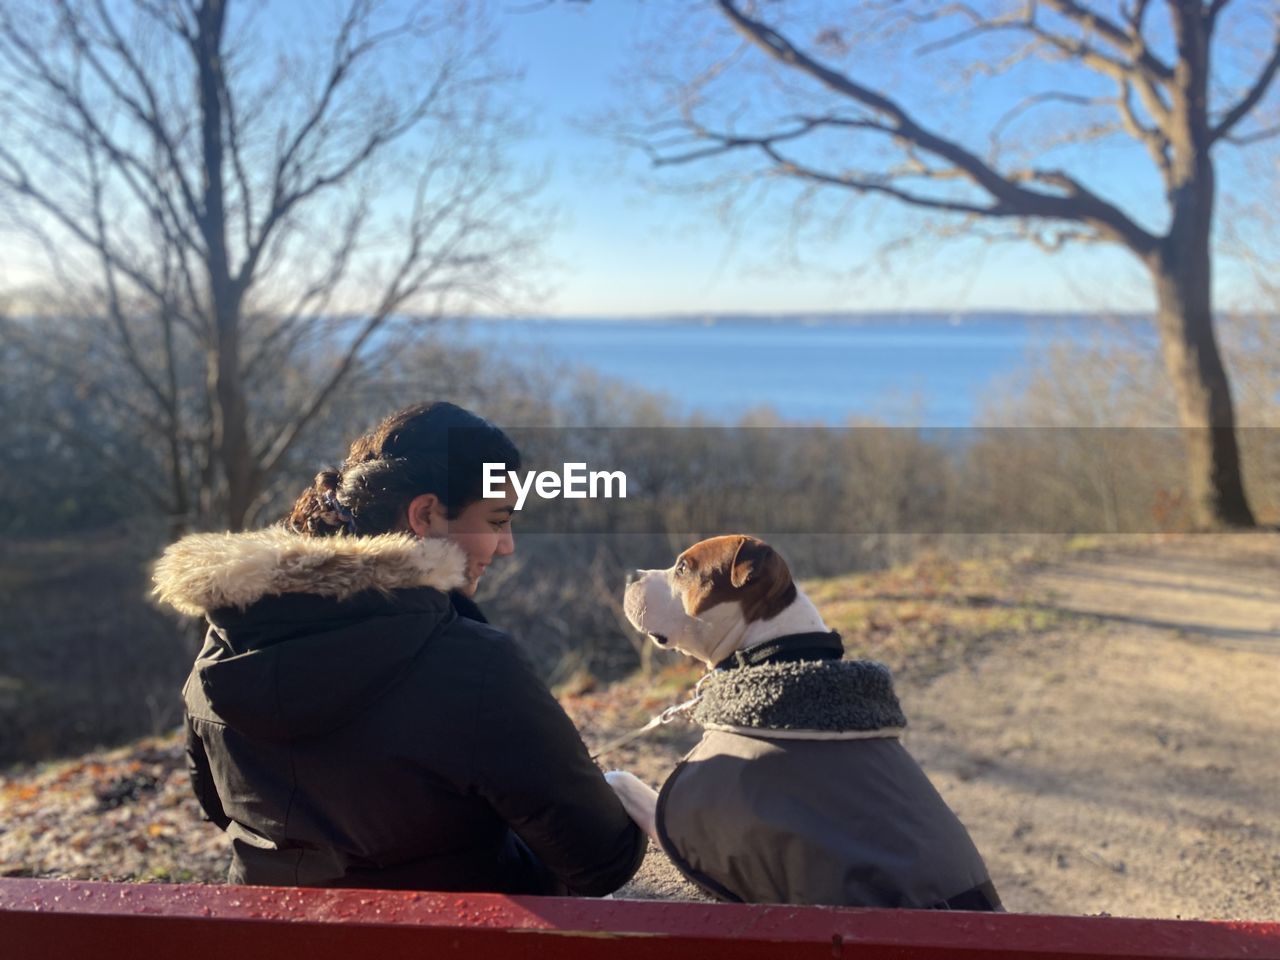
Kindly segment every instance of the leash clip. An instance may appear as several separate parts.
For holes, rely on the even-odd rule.
[[[696,694],[693,698],[680,704],[674,705],[667,708],[658,716],[659,724],[664,725],[671,722],[676,719],[691,711],[702,698],[702,694]]]

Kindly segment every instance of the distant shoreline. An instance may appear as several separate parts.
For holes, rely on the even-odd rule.
[[[956,326],[968,323],[1069,323],[1111,321],[1150,323],[1154,318],[1154,314],[1141,312],[1093,313],[1065,312],[1025,312],[1013,310],[969,311],[870,311],[759,313],[696,313],[629,315],[480,315],[448,317],[448,321],[498,323],[627,323],[678,326],[751,325],[812,325],[816,326],[931,323]]]

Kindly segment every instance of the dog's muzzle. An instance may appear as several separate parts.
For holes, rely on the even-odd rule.
[[[671,596],[664,571],[644,570],[633,570],[628,573],[623,606],[624,612],[631,625],[638,631],[645,634],[659,647],[668,647],[671,636],[679,634],[682,620],[687,619],[675,599]]]
[[[646,586],[639,571],[635,571],[627,577],[627,585],[624,591],[624,613],[631,625],[636,629],[642,632],[646,632],[644,622],[648,607],[646,592]]]

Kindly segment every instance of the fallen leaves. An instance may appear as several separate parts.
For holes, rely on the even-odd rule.
[[[116,880],[221,882],[225,877],[230,853],[220,830],[204,821],[190,788],[182,738],[176,733],[167,737],[146,739],[112,751],[96,752],[77,759],[12,770],[0,778],[0,875]]]

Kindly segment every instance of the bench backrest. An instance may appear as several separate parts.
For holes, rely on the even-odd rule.
[[[472,894],[187,885],[144,885],[0,878],[0,958],[216,958],[220,960],[384,960],[439,957],[496,958],[699,960],[742,960],[792,958],[881,960],[970,960],[981,957],[1087,960],[1091,958],[1280,958],[1280,923],[1047,917],[1030,915],[524,897]]]

